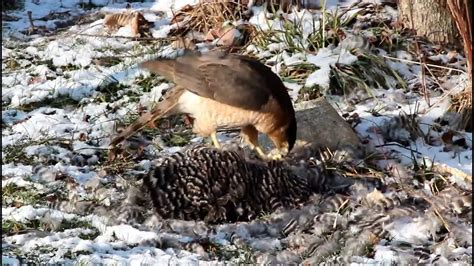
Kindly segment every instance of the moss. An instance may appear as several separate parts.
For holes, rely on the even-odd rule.
[[[322,89],[317,85],[313,85],[315,86],[308,87],[304,87],[300,89],[296,102],[299,102],[311,100],[319,98],[323,95]]]
[[[119,81],[111,80],[106,80],[100,84],[97,90],[101,93],[100,94],[96,99],[97,99],[102,102],[111,102],[116,101],[119,95],[124,95],[124,94],[120,92],[128,88],[129,88],[129,86],[118,82]],[[129,95],[132,96],[137,95],[133,93]]]
[[[6,219],[2,219],[2,236],[5,235],[14,235],[19,233],[25,230],[32,229],[43,231],[44,231],[46,225],[39,220],[36,219],[32,220],[30,220],[26,223],[22,223],[17,221]]]
[[[18,107],[19,110],[27,112],[43,107],[49,107],[53,108],[64,109],[65,107],[76,106],[78,105],[78,102],[67,95],[63,95],[56,97],[54,97],[51,95],[40,101],[22,105]]]
[[[3,187],[2,192],[2,206],[15,206],[32,205],[36,205],[43,202],[43,198],[33,189],[35,188],[20,187],[13,183],[10,183]]]
[[[13,70],[17,70],[21,68],[20,64],[18,62],[18,58],[8,57],[3,61],[4,65],[5,63],[6,69]]]
[[[2,219],[2,235],[11,235],[15,234],[20,231],[25,229],[25,226],[22,224],[18,222],[11,220]]]
[[[71,219],[63,219],[59,228],[58,227],[58,231],[63,231],[67,229],[80,228],[91,229],[95,229],[90,222],[82,220],[75,218]]]
[[[184,146],[188,144],[190,139],[189,140],[189,136],[177,134],[172,134],[170,138],[164,141],[170,146]]]
[[[10,163],[19,164],[30,165],[34,164],[34,159],[26,155],[25,149],[28,145],[23,144],[18,144],[10,145],[8,146],[3,148],[4,156],[4,163]]]
[[[136,83],[143,91],[144,92],[150,92],[152,88],[156,86],[165,81],[165,79],[155,74],[150,74],[149,76],[145,77],[141,75],[136,79]]]
[[[35,145],[40,145],[55,144],[59,146],[67,149],[71,149],[70,140],[61,139],[55,138],[45,138],[36,140],[32,140],[28,138],[24,138],[17,141],[13,144],[3,147],[4,158],[3,156],[4,163],[9,163],[29,165],[34,165],[38,163],[34,156],[28,156],[25,151],[25,148]]]

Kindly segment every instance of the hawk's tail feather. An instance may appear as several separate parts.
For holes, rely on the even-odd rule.
[[[174,81],[174,77],[176,69],[176,63],[174,59],[154,59],[156,60],[151,60],[143,62],[138,64],[138,68],[145,69],[151,72],[159,75],[164,77],[166,79],[172,81]]]
[[[156,105],[151,111],[144,114],[137,119],[134,123],[130,125],[121,132],[110,142],[109,147],[114,147],[127,139],[137,132],[145,127],[150,123],[155,121],[160,118],[164,116],[168,113],[178,104],[178,100],[180,95],[175,95],[182,90],[176,88],[172,90],[170,95]]]

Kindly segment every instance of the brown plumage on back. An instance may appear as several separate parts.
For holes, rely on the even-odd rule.
[[[202,55],[191,54],[173,59],[160,59],[143,62],[139,67],[160,75],[175,83],[177,87],[170,90],[163,101],[159,102],[155,108],[149,113],[145,114],[129,127],[117,136],[111,143],[112,148],[142,128],[148,123],[166,115],[182,113],[190,115],[194,120],[193,132],[204,137],[211,136],[215,146],[220,147],[215,134],[218,128],[241,128],[244,139],[249,143],[251,147],[256,149],[260,156],[265,157],[264,153],[258,145],[258,131],[267,134],[277,148],[285,154],[290,151],[294,144],[296,137],[296,124],[292,102],[280,78],[267,67],[258,61],[249,57],[233,54],[226,54],[220,51],[215,51]]]

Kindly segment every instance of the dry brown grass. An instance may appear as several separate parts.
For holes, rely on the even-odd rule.
[[[219,44],[229,48],[231,52],[240,52],[255,38],[257,30],[253,25],[247,23],[241,24],[235,27],[228,27],[227,31],[223,31],[223,23],[227,21],[234,22],[248,19],[245,14],[247,10],[247,6],[237,3],[237,1],[221,0],[209,0],[200,2],[194,6],[188,5],[182,8],[174,14],[171,23],[179,26],[170,32],[170,36],[190,38],[196,41],[206,40],[207,36],[211,32],[215,31],[221,33],[217,39],[225,39],[226,32],[236,28],[242,35],[242,39],[232,41],[228,40],[230,44]],[[204,39],[193,34],[190,37],[188,33],[194,33],[199,32],[203,34]],[[224,43],[227,41],[221,41]]]
[[[213,29],[220,28],[224,22],[228,20],[233,21],[237,21],[244,18],[243,12],[245,12],[247,7],[234,2],[223,0],[215,0],[211,1],[201,2],[193,6],[188,5],[179,10],[174,16],[170,22],[175,23],[186,21],[185,26],[184,25],[174,32],[173,35],[183,36],[190,31],[196,31],[206,33]]]
[[[450,110],[460,113],[462,118],[461,124],[460,126],[467,131],[472,132],[472,94],[471,87],[472,81],[469,81],[465,88],[462,92],[458,94],[453,96],[452,100],[452,104]]]

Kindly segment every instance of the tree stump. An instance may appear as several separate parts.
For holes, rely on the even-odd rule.
[[[416,31],[416,35],[425,37],[429,41],[437,43],[446,43],[458,45],[460,44],[459,35],[454,21],[447,6],[447,0],[399,0],[398,7],[400,19],[406,27]]]

